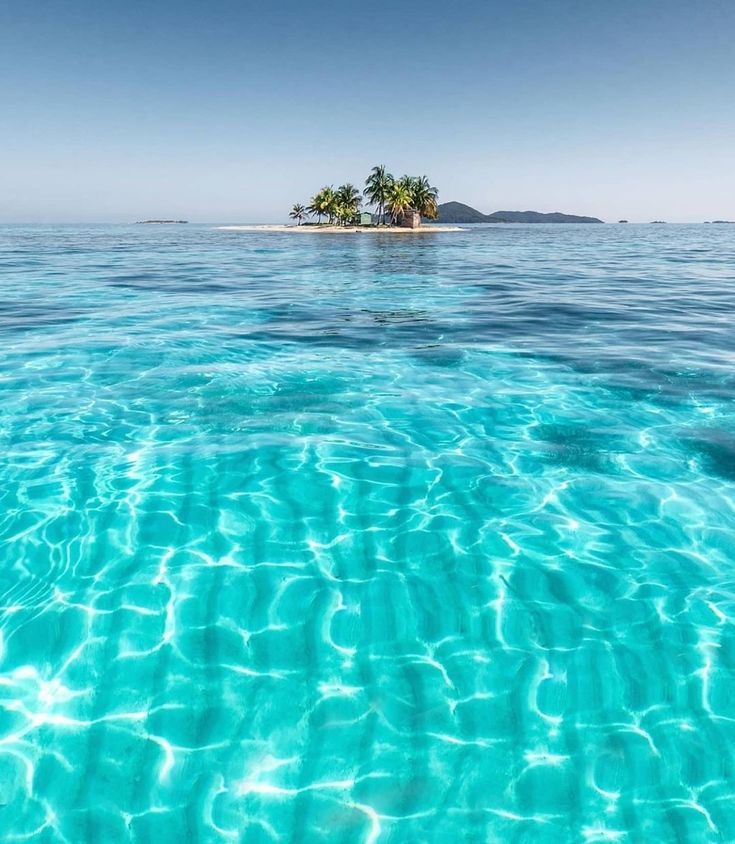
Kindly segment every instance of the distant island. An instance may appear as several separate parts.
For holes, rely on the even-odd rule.
[[[176,220],[154,219],[145,220],[139,221],[135,224],[185,224],[189,222],[186,220]]]
[[[463,203],[453,201],[441,204],[437,208],[438,213],[437,220],[442,223],[466,224],[473,223],[590,223],[601,224],[605,221],[595,217],[566,214],[558,212],[546,213],[531,211],[497,211],[487,215]]]

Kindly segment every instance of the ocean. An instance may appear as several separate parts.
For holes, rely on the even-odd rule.
[[[43,842],[350,842],[703,842],[735,839],[735,226],[525,225],[467,227],[462,233],[332,235],[225,231],[192,226],[0,226],[0,816],[1,839]]]

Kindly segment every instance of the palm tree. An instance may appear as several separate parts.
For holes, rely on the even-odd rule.
[[[424,176],[412,179],[412,206],[417,211],[426,219],[436,219],[438,215],[438,208],[437,204],[438,196],[438,189],[430,185],[428,178]]]
[[[316,214],[318,218],[318,222],[321,223],[321,216],[326,215],[331,223],[334,217],[336,198],[334,190],[330,185],[322,188],[312,199],[309,208],[307,209],[309,213]]]
[[[337,193],[338,199],[345,204],[356,208],[359,208],[362,202],[360,192],[355,186],[350,183],[346,183],[338,188]]]
[[[378,206],[378,225],[383,221],[385,207],[388,199],[388,193],[394,181],[393,176],[386,171],[386,167],[383,165],[373,167],[365,183],[366,186],[363,192],[369,203]]]
[[[310,204],[307,207],[307,212],[312,215],[316,215],[318,224],[321,224],[322,209],[321,196],[321,190],[310,200]]]
[[[387,193],[386,200],[386,207],[391,215],[391,221],[395,225],[402,214],[412,208],[412,198],[411,181],[409,177],[405,177],[392,183]]]
[[[337,212],[338,201],[337,196],[333,188],[330,186],[322,189],[322,198],[323,210],[327,217],[330,224],[334,222]]]
[[[345,226],[353,220],[354,216],[351,208],[347,205],[339,201],[335,205],[334,215],[338,224]]]
[[[360,193],[358,189],[350,183],[346,183],[338,188],[336,192],[336,197],[338,208],[338,216],[345,225],[354,219],[358,212],[362,201]]]
[[[289,212],[289,217],[297,221],[297,225],[301,225],[301,221],[306,217],[307,213],[307,209],[302,205],[297,203],[293,207],[290,213]]]

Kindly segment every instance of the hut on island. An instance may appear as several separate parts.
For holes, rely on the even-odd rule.
[[[402,227],[415,229],[420,227],[421,223],[421,216],[419,212],[413,209],[408,209],[402,213],[398,219],[398,225]]]

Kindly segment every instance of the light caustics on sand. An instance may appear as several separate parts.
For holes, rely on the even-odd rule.
[[[0,270],[3,280],[0,428],[0,826],[3,840],[136,842],[733,841],[735,494],[733,335],[735,242],[729,232],[708,227],[521,227],[399,238],[308,237],[190,227],[0,228]]]

